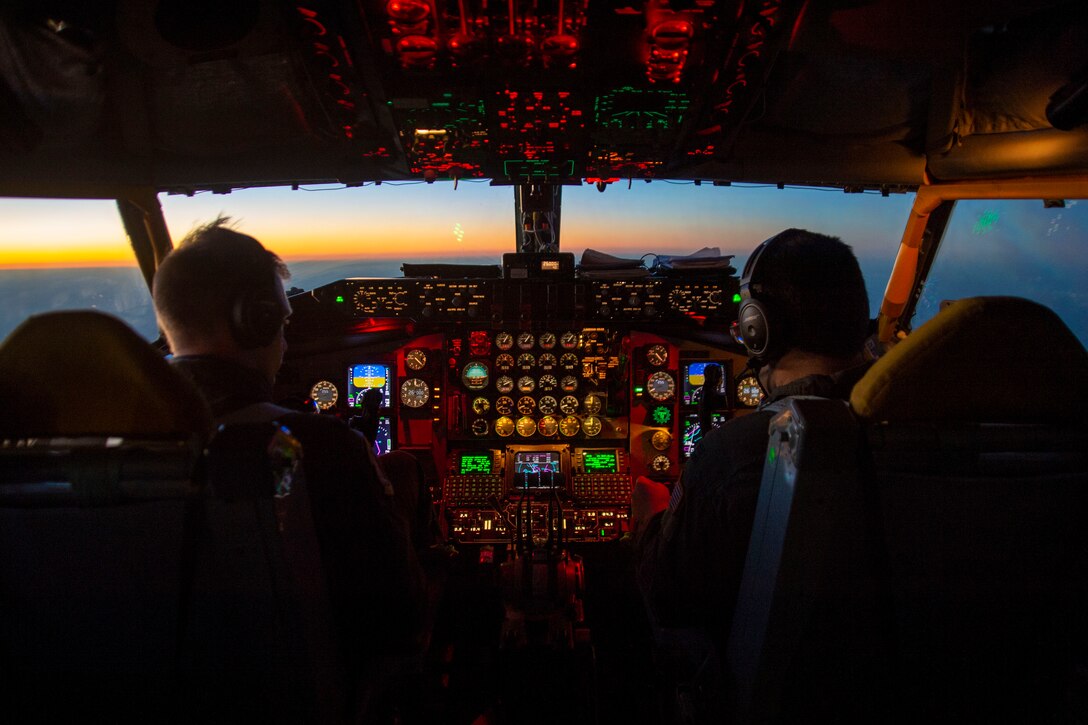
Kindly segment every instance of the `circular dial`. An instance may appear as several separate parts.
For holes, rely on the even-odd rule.
[[[566,415],[571,415],[577,411],[579,404],[578,400],[574,396],[566,395],[559,401],[559,410]]]
[[[600,412],[602,405],[600,397],[597,395],[592,394],[586,396],[583,402],[583,407],[585,412],[590,415],[595,415]]]
[[[461,377],[463,385],[470,390],[480,390],[487,387],[489,380],[489,374],[487,365],[481,362],[470,362],[463,368]]]
[[[515,426],[513,420],[506,416],[504,416],[499,418],[495,421],[494,428],[496,434],[502,437],[507,437],[513,434]]]
[[[472,433],[477,436],[485,436],[488,432],[488,422],[484,419],[477,419],[472,421],[471,428]]]
[[[547,415],[551,415],[556,412],[558,405],[556,398],[549,395],[545,395],[540,398],[538,405],[540,412]]]
[[[496,357],[495,364],[496,369],[502,372],[506,372],[512,369],[515,363],[515,361],[512,355],[508,353],[501,353]]]
[[[491,409],[490,401],[484,397],[475,397],[472,402],[472,411],[478,415],[484,415]]]
[[[496,379],[496,389],[501,393],[508,393],[512,391],[515,383],[511,377],[504,375]]]
[[[522,396],[517,403],[517,409],[520,414],[525,415],[531,415],[535,409],[536,403],[534,399],[530,396]]]
[[[555,355],[551,353],[543,353],[538,358],[537,363],[542,370],[549,371],[555,368],[558,363],[558,361]]]
[[[532,333],[526,332],[520,332],[517,337],[517,345],[520,350],[529,350],[535,345],[535,339]]]
[[[666,455],[657,455],[650,461],[650,469],[660,473],[668,471],[672,464],[671,460]]]
[[[517,383],[519,392],[526,393],[530,393],[535,389],[536,383],[535,379],[530,376],[521,376]]]
[[[506,351],[511,349],[514,344],[514,337],[508,332],[503,331],[496,334],[495,340],[495,344],[498,349]]]
[[[538,343],[541,348],[545,350],[553,349],[556,345],[557,341],[556,335],[552,332],[542,332],[538,339]]]
[[[658,430],[651,436],[651,444],[656,450],[663,451],[668,449],[672,441],[672,436],[668,431]]]
[[[532,368],[536,362],[535,357],[530,353],[521,353],[517,359],[517,365],[524,369]]]
[[[595,416],[587,416],[582,422],[582,428],[584,433],[588,436],[593,437],[600,433],[602,426],[600,419]]]
[[[561,389],[565,392],[571,393],[577,390],[578,386],[578,381],[576,377],[569,375],[563,377],[560,382]]]
[[[563,348],[568,350],[575,349],[578,344],[578,334],[572,331],[565,331],[560,338],[560,343]]]
[[[318,382],[311,388],[310,395],[320,410],[327,410],[333,407],[338,399],[338,390],[332,382],[323,380]]]
[[[559,430],[562,435],[568,437],[576,435],[579,432],[581,424],[578,418],[572,415],[568,415],[559,421]]]
[[[559,363],[564,369],[573,370],[578,367],[579,363],[577,355],[570,353],[565,353],[559,358]]]
[[[527,415],[518,419],[516,426],[518,434],[523,437],[530,437],[536,433],[537,426],[535,420]]]
[[[547,374],[539,377],[538,386],[539,390],[543,392],[552,392],[558,387],[558,379],[553,375]]]
[[[405,363],[407,368],[414,371],[422,370],[426,366],[427,360],[427,356],[424,350],[420,349],[411,349],[405,356]]]
[[[646,353],[647,362],[652,366],[659,367],[665,364],[668,359],[668,350],[666,346],[659,344],[655,344],[648,349]]]
[[[665,426],[669,425],[672,420],[672,412],[671,408],[665,405],[657,405],[651,410],[650,419],[654,425]]]
[[[667,400],[673,396],[675,392],[675,383],[672,377],[669,373],[662,371],[658,371],[649,376],[646,387],[647,391],[651,398],[657,401],[662,401]]]
[[[495,411],[501,415],[506,416],[512,414],[514,409],[514,402],[512,398],[508,396],[501,396],[495,402]]]
[[[428,384],[420,378],[410,378],[401,383],[400,394],[400,399],[402,404],[410,408],[419,408],[426,404],[430,397],[430,389]]]
[[[754,407],[758,406],[762,398],[763,393],[758,381],[754,376],[747,376],[738,381],[737,386],[737,399],[740,404],[746,407]]]
[[[545,415],[538,423],[538,430],[542,435],[550,437],[555,435],[558,429],[558,422],[552,415]]]

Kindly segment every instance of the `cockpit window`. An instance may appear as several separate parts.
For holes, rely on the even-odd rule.
[[[982,295],[1007,295],[1027,298],[1051,307],[1082,342],[1088,346],[1088,296],[1083,285],[1088,276],[1088,202],[1081,200],[1048,203],[1038,200],[971,200],[957,202],[936,256],[912,323],[915,328],[936,315],[942,301]],[[1009,330],[1010,340],[1018,338],[1023,331]]]
[[[114,201],[100,200],[0,199],[0,340],[31,314],[63,309],[95,309],[118,316],[149,341],[158,338],[158,333],[149,290],[138,268]]]
[[[514,189],[508,186],[491,186],[486,182],[461,181],[456,187],[450,182],[367,184],[361,187],[323,186],[237,190],[228,195],[159,196],[175,243],[193,226],[223,214],[235,218],[241,230],[258,238],[287,261],[293,275],[287,286],[307,290],[347,277],[399,277],[402,262],[500,264],[503,253],[515,251]],[[914,194],[845,194],[839,189],[785,188],[769,185],[714,186],[708,183],[621,180],[605,187],[603,193],[593,184],[563,187],[560,226],[560,251],[574,253],[577,262],[587,248],[653,263],[655,255],[686,255],[706,247],[718,247],[721,253],[736,255],[732,263],[738,270],[759,242],[788,227],[799,227],[838,236],[854,248],[865,276],[874,315],[879,305]]]

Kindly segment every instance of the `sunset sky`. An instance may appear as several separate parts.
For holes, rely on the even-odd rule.
[[[452,184],[387,184],[348,189],[324,187],[294,191],[285,188],[240,190],[228,195],[160,196],[167,224],[176,242],[194,225],[223,214],[235,217],[241,230],[255,236],[287,260],[365,257],[413,260],[495,255],[514,250],[513,188],[462,182],[455,191]],[[593,186],[564,187],[561,226],[561,249],[580,255],[585,248],[640,256],[645,253],[686,254],[705,246],[719,246],[723,253],[747,254],[759,241],[786,227],[800,226],[841,236],[861,254],[893,255],[911,204],[913,195],[845,195],[841,191],[763,187],[716,187],[658,181],[614,184],[601,194]],[[113,201],[0,200],[0,268],[135,264]]]

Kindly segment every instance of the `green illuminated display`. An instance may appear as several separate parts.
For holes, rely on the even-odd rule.
[[[490,454],[475,454],[467,453],[460,456],[459,474],[491,474],[492,458]]]
[[[335,301],[338,303],[343,303],[345,298],[341,295],[337,295]]]
[[[672,412],[667,406],[656,406],[651,413],[651,418],[656,425],[666,425],[670,423],[672,418]]]
[[[733,296],[733,302],[738,303],[742,302],[742,298],[739,293],[735,293]]]
[[[601,450],[599,451],[585,451],[583,454],[583,466],[586,473],[617,473],[617,458],[615,450]]]

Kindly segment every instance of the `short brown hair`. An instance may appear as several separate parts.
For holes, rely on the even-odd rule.
[[[156,272],[153,283],[153,300],[164,331],[191,336],[206,334],[224,322],[230,321],[239,296],[249,291],[271,291],[290,275],[283,261],[254,238],[232,229],[230,217],[220,216],[211,222],[193,229],[163,261]]]

